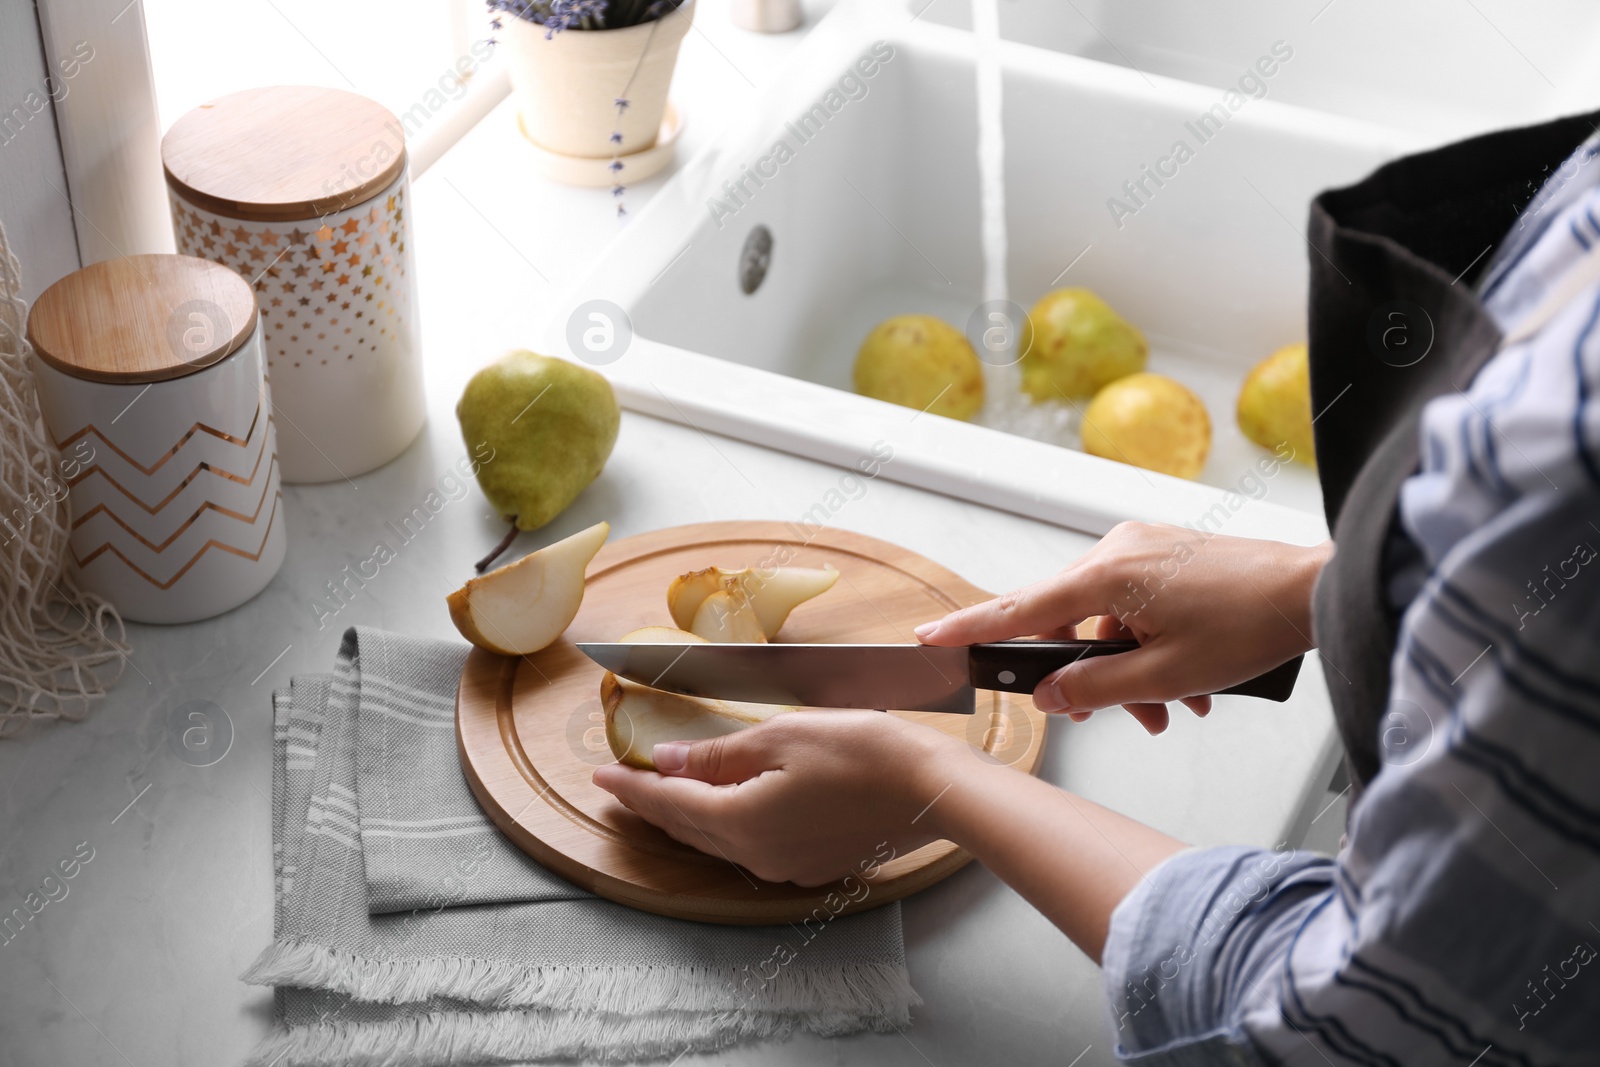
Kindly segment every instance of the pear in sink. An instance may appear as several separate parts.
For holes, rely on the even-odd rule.
[[[1033,343],[1020,360],[1023,389],[1036,401],[1057,401],[1092,396],[1111,382],[1144,369],[1149,349],[1144,336],[1093,292],[1083,288],[1064,288],[1045,294],[1028,313],[1033,327]]]
[[[463,636],[478,647],[503,655],[525,655],[541,650],[558,639],[577,614],[583,597],[586,566],[606,541],[610,527],[604,521],[467,582],[447,598],[452,621]]]
[[[1084,452],[1178,477],[1194,479],[1204,468],[1211,444],[1211,424],[1204,404],[1193,392],[1169,377],[1146,372],[1123,377],[1102,389],[1085,409],[1082,433]]]
[[[984,379],[981,361],[964,334],[935,316],[904,315],[885,320],[871,331],[859,349],[853,373],[854,390],[861,395],[960,420],[970,419],[983,405]]]
[[[1253,368],[1243,383],[1237,402],[1236,417],[1239,428],[1251,442],[1282,454],[1286,445],[1293,459],[1310,466],[1315,466],[1307,344],[1301,343],[1282,347]]]
[[[782,712],[796,710],[790,707],[695,698],[657,690],[620,679],[608,671],[601,680],[601,695],[608,745],[619,762],[646,770],[655,770],[652,756],[655,744],[678,740],[697,740],[728,734],[756,724]],[[630,632],[619,639],[623,642],[682,643],[707,643],[703,637],[671,627],[652,626]]]

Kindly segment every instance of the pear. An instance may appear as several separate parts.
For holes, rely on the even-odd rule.
[[[729,734],[759,723],[777,714],[798,709],[780,705],[768,705],[695,698],[653,689],[619,679],[608,671],[601,682],[601,701],[604,709],[607,741],[619,763],[654,771],[653,750],[657,743],[679,740],[696,740]]]
[[[677,740],[695,740],[730,733],[762,721],[777,713],[796,709],[785,706],[752,704],[696,698],[660,691],[620,679],[607,671],[600,682],[607,740],[615,757],[624,764],[649,770],[655,769],[651,756],[656,743]],[[673,627],[649,626],[632,631],[618,640],[625,643],[706,643],[706,639]]]
[[[469,454],[482,457],[484,447],[492,450],[477,470],[477,480],[490,504],[519,530],[537,530],[561,513],[600,473],[616,441],[621,416],[611,385],[598,372],[574,363],[528,351],[515,351],[471,377],[455,409]]]
[[[1246,437],[1258,445],[1276,451],[1286,442],[1292,450],[1294,460],[1315,467],[1307,344],[1301,343],[1282,347],[1253,368],[1243,383],[1238,399],[1236,413],[1237,424]]]
[[[705,599],[715,593],[729,588],[728,580],[741,572],[728,571],[718,567],[712,567],[678,576],[670,583],[667,594],[668,611],[679,629],[690,630],[697,610]]]
[[[861,395],[956,419],[967,420],[982,407],[984,396],[984,376],[980,359],[963,333],[934,316],[904,315],[885,320],[872,330],[859,348],[853,374],[854,390]]]
[[[1093,396],[1110,382],[1145,369],[1149,348],[1143,333],[1120,317],[1093,291],[1081,288],[1066,288],[1047,293],[1028,313],[1033,329],[1033,343],[1020,360],[1023,388],[1036,402]]]
[[[1102,389],[1084,411],[1083,449],[1091,454],[1183,478],[1195,478],[1204,467],[1211,443],[1211,425],[1206,409],[1197,396],[1175,380],[1158,374],[1140,373],[1121,378]]]
[[[839,577],[839,571],[834,568],[776,567],[765,572],[746,569],[741,580],[743,588],[767,637],[774,639],[794,607],[831,589]]]
[[[479,577],[473,578],[446,598],[457,631],[476,646],[503,655],[524,655],[539,651],[558,639],[575,617],[582,603],[586,567],[607,539],[610,524],[601,522]]]
[[[735,592],[724,590],[712,594],[702,601],[693,618],[689,630],[708,641],[719,643],[767,643],[767,637],[749,601]]]
[[[713,567],[679,576],[670,584],[667,596],[669,611],[679,627],[702,633],[694,623],[706,599],[720,592],[727,592],[731,599],[747,602],[765,639],[775,638],[791,611],[801,603],[826,591],[838,580],[839,572],[833,568],[779,567],[763,570],[747,568],[736,571]],[[720,601],[724,614],[728,610],[727,601]]]
[[[661,644],[684,643],[708,643],[706,639],[678,628],[658,625],[650,625],[633,630],[618,639],[618,643],[652,643]]]

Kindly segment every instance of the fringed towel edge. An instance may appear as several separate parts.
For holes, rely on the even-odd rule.
[[[443,1063],[495,1064],[557,1059],[595,1059],[618,1063],[673,1059],[687,1052],[711,1052],[743,1041],[782,1039],[800,1029],[826,1036],[840,1036],[869,1029],[888,1033],[894,1026],[884,1019],[846,1013],[824,1013],[809,1018],[785,1013],[727,1012],[697,1015],[672,1012],[619,1015],[602,1013],[516,1010],[501,1012],[431,1012],[401,1019],[367,1022],[334,1020],[293,1027],[278,1026],[251,1054],[244,1067],[431,1067]]]
[[[400,1004],[445,997],[491,1008],[533,1008],[616,1013],[751,1011],[801,1015],[836,1013],[880,1017],[892,1025],[907,1026],[912,1008],[922,1004],[903,963],[879,960],[809,968],[797,957],[768,976],[755,967],[728,968],[619,965],[573,967],[459,957],[432,957],[378,960],[307,942],[277,941],[267,947],[240,978],[247,983],[335,991],[359,1001]]]

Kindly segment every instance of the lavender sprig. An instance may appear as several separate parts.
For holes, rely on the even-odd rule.
[[[609,136],[609,141],[612,146],[613,154],[612,159],[608,166],[614,182],[612,193],[617,205],[616,215],[619,220],[628,217],[624,197],[627,188],[620,178],[624,165],[620,158],[623,136],[620,127],[623,115],[629,105],[629,100],[620,96],[614,99],[617,116],[616,125]]]

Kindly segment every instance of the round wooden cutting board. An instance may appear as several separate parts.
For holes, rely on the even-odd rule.
[[[727,860],[683,846],[632,813],[590,781],[595,767],[614,761],[605,739],[599,692],[603,671],[575,648],[575,641],[610,641],[645,625],[671,625],[665,593],[674,576],[711,566],[733,568],[787,565],[837,568],[842,576],[831,590],[795,609],[777,641],[913,643],[911,627],[990,596],[948,570],[906,549],[848,531],[770,522],[722,522],[653,531],[606,545],[589,566],[582,609],[560,641],[534,655],[512,658],[474,649],[463,671],[457,702],[457,737],[465,775],[480,804],[504,833],[542,865],[604,898],[669,917],[729,924],[797,922],[823,908],[830,914],[866,910],[928,887],[966,865],[971,856],[944,840],[883,863],[862,895],[860,883],[806,888],[760,881]],[[975,716],[890,711],[941,729],[1030,774],[1042,753],[1047,718],[1022,697],[980,691]]]

